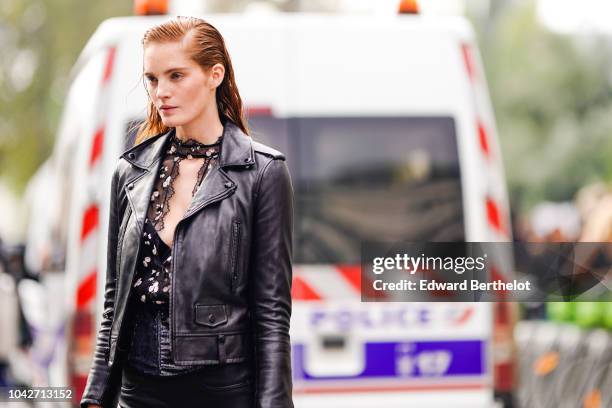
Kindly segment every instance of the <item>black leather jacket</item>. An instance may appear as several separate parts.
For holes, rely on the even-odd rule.
[[[170,333],[172,357],[177,365],[210,364],[224,364],[255,359],[256,408],[293,408],[289,328],[291,305],[293,204],[293,189],[284,154],[253,140],[231,121],[226,121],[224,128],[219,165],[210,172],[195,195],[184,217],[176,227],[172,248],[174,276],[170,296]],[[149,138],[122,154],[112,178],[111,203],[108,238],[108,253],[102,324],[98,334],[94,358],[81,404],[100,402],[106,407],[115,407],[119,391],[122,359],[118,355],[122,350],[127,324],[122,324],[141,240],[143,222],[160,162],[160,152],[170,132]]]

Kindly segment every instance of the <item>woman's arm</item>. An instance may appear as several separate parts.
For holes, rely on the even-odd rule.
[[[256,408],[292,408],[292,382],[289,328],[291,312],[292,248],[293,214],[293,189],[287,166],[283,159],[274,159],[267,163],[263,170],[255,196],[253,239],[251,262],[251,312],[255,343],[256,377]]]
[[[116,262],[118,231],[120,221],[118,211],[118,175],[119,165],[112,176],[108,236],[106,279],[104,298],[104,311],[101,326],[97,336],[95,352],[92,366],[89,373],[86,386],[80,404],[84,408],[90,404],[106,407],[115,400],[116,386],[119,368],[116,363],[111,371],[107,361],[109,350],[109,339],[114,311],[114,303],[116,287]]]

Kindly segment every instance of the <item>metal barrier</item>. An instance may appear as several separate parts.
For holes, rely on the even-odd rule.
[[[520,408],[612,408],[612,333],[602,329],[585,330],[571,324],[545,321],[524,321],[516,325],[515,338],[519,352],[519,365],[520,387],[518,392]]]

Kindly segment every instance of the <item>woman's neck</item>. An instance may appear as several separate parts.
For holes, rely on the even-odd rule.
[[[219,118],[218,114],[215,114],[212,118],[208,118],[204,115],[197,119],[187,124],[180,126],[176,126],[176,136],[179,140],[184,141],[192,139],[204,144],[211,144],[216,142],[223,132],[223,125]]]

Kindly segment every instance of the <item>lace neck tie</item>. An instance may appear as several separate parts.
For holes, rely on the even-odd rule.
[[[175,131],[173,131],[168,142],[156,185],[151,196],[152,210],[149,214],[149,219],[157,231],[161,231],[164,227],[163,219],[169,211],[169,201],[175,192],[172,184],[179,174],[180,162],[185,159],[203,159],[192,192],[192,197],[196,193],[201,183],[217,161],[220,153],[223,135],[219,136],[216,142],[209,144],[201,143],[193,139],[182,140],[176,137]]]

